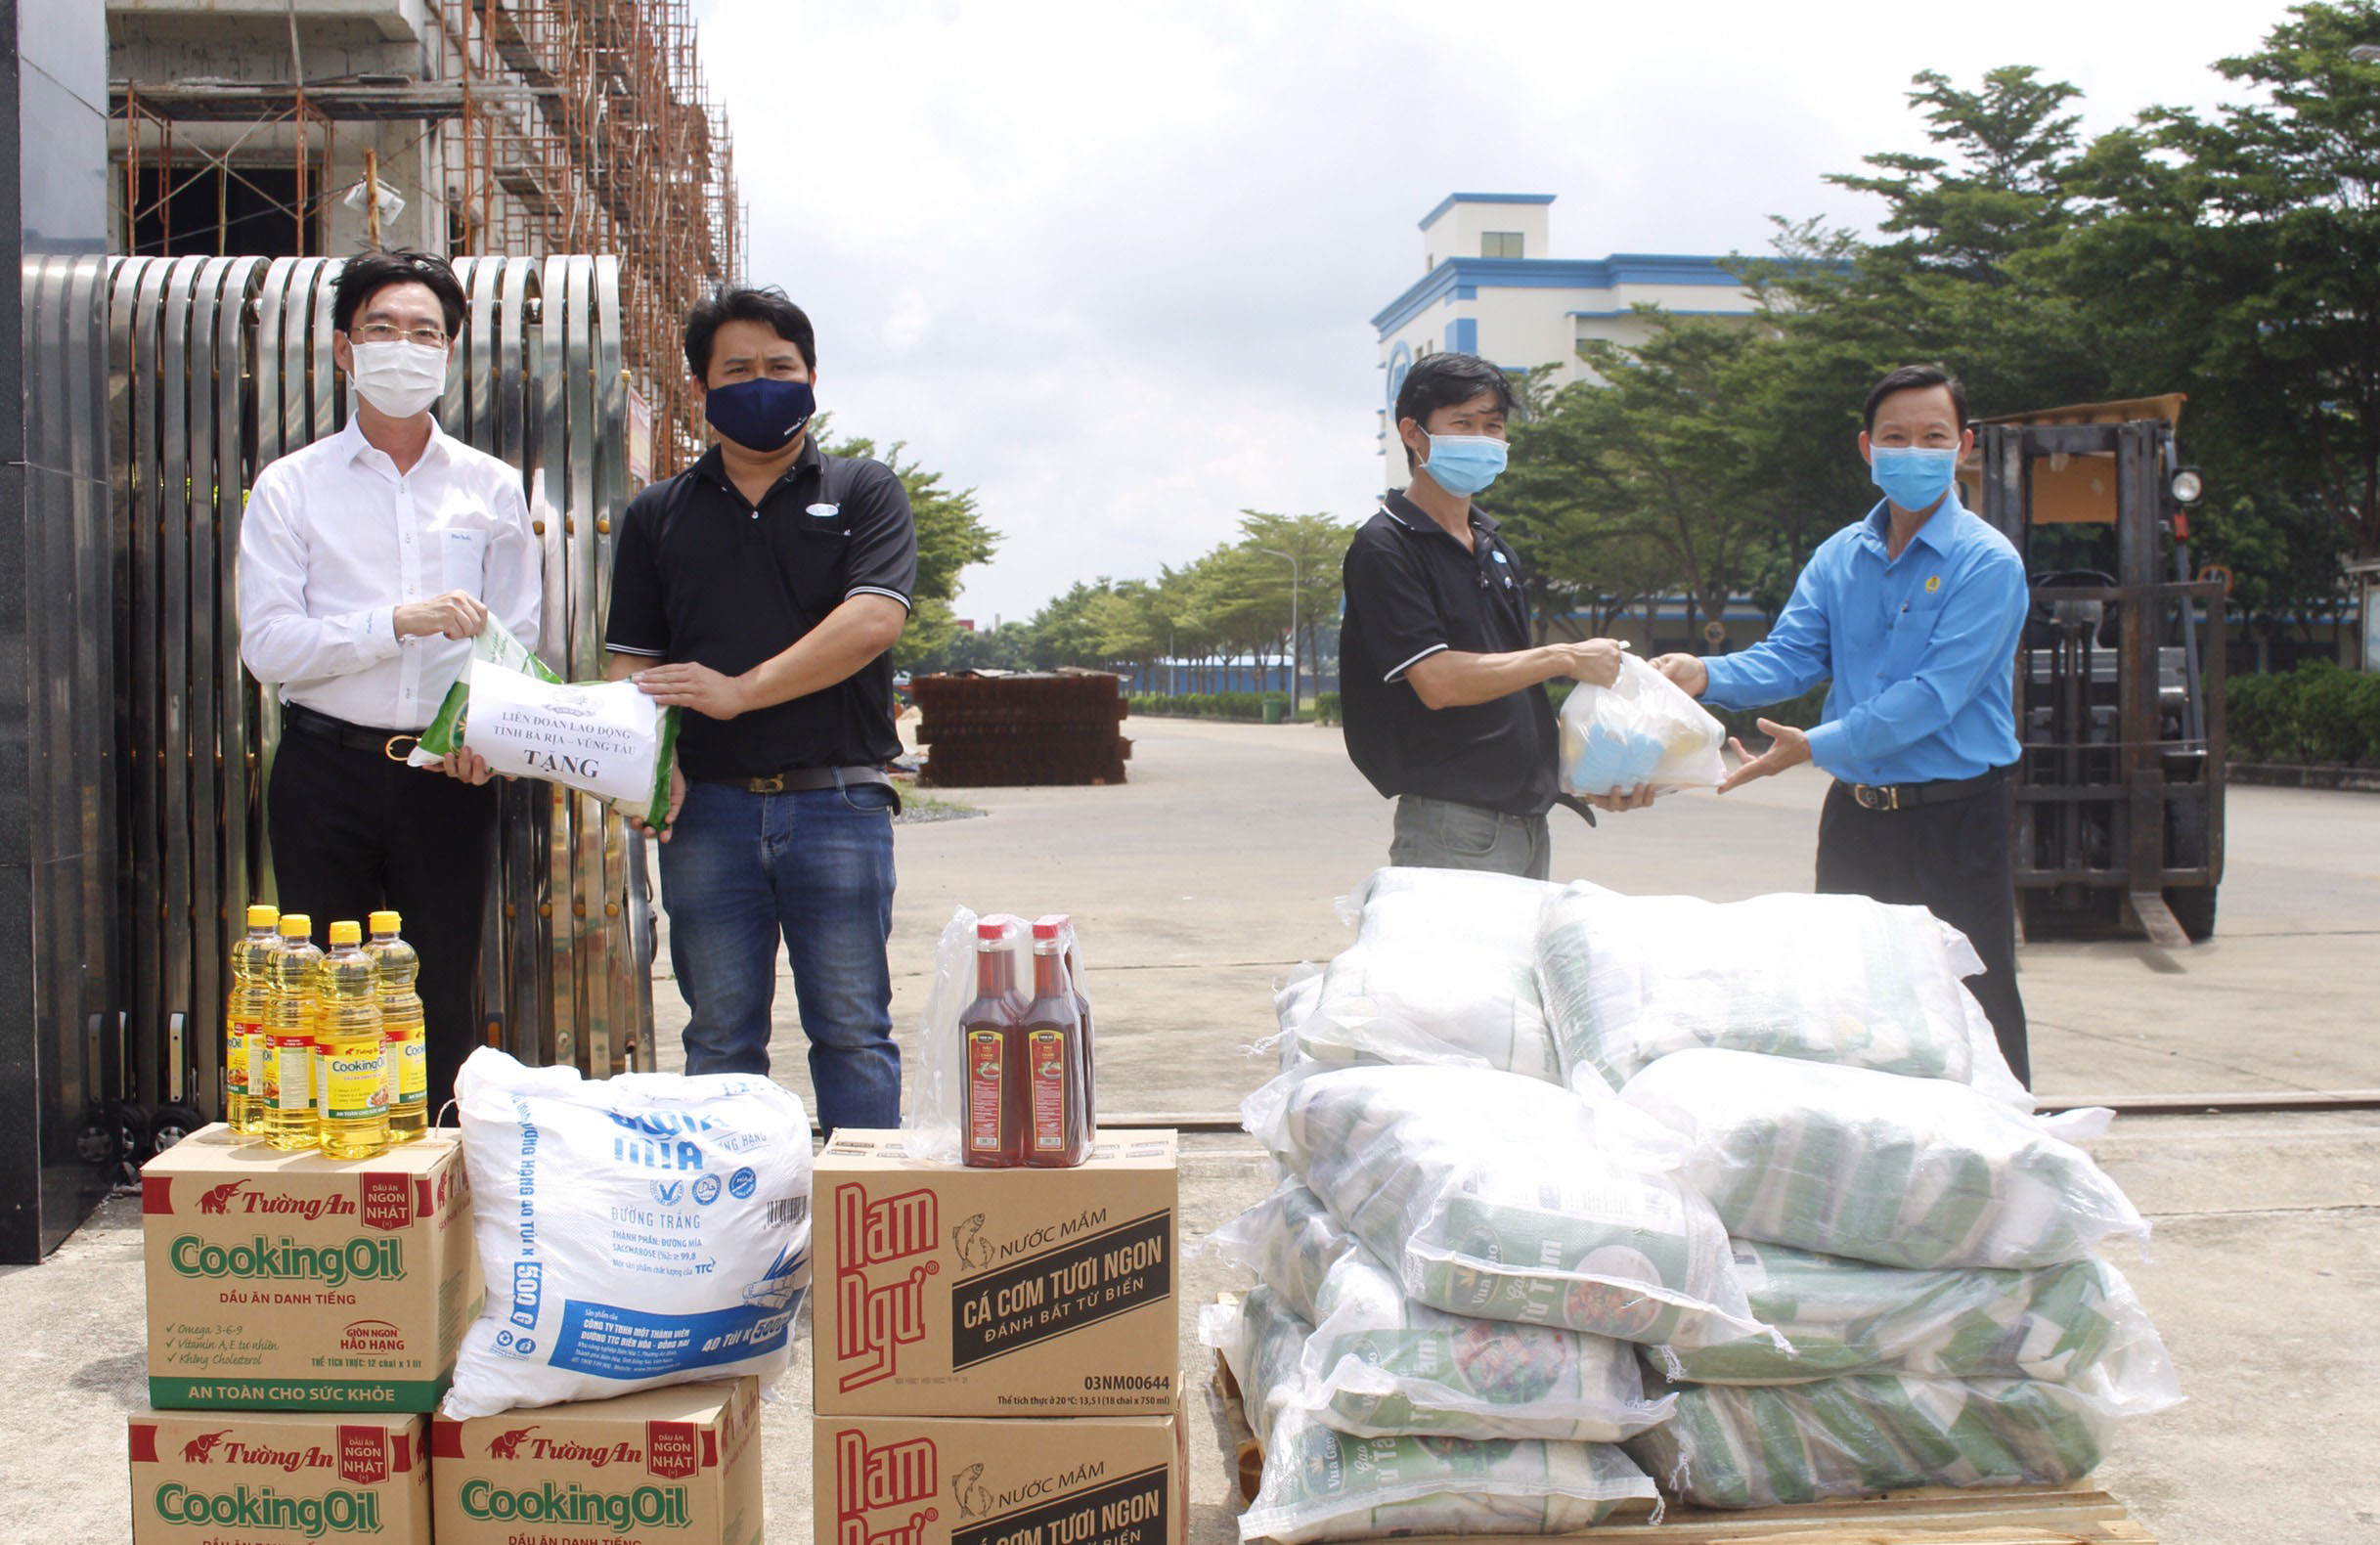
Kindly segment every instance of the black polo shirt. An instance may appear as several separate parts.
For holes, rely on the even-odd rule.
[[[823,456],[810,443],[755,509],[727,478],[716,446],[685,471],[645,489],[629,504],[618,535],[605,640],[609,650],[674,662],[693,661],[733,677],[783,651],[853,595],[880,594],[909,605],[916,565],[914,529],[905,491],[891,469],[872,460]],[[764,776],[786,770],[878,765],[901,753],[893,720],[891,656],[888,650],[840,684],[724,722],[690,711],[682,715],[677,756],[686,776],[698,779]]]
[[[1342,706],[1346,746],[1355,765],[1384,796],[1410,794],[1533,817],[1551,809],[1557,794],[1557,720],[1541,684],[1482,704],[1431,710],[1404,678],[1413,664],[1439,650],[1501,654],[1534,645],[1530,610],[1518,558],[1491,517],[1473,507],[1471,552],[1399,493],[1391,493],[1351,541],[1343,565],[1344,610],[1341,645]]]

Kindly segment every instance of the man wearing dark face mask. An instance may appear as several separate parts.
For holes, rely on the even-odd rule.
[[[727,289],[695,308],[684,326],[684,357],[718,443],[689,468],[632,500],[619,531],[606,638],[613,677],[633,676],[657,701],[684,709],[659,866],[675,974],[690,1014],[684,1033],[687,1073],[768,1072],[778,938],[789,953],[820,1124],[827,1129],[899,1126],[901,1061],[892,1037],[887,943],[895,879],[891,820],[900,804],[882,766],[901,751],[893,721],[891,650],[905,624],[916,565],[914,530],[904,490],[889,468],[870,460],[822,456],[809,434],[817,373],[813,325],[779,290]]]
[[[454,1073],[476,1039],[472,993],[480,940],[488,829],[497,812],[485,763],[466,748],[431,771],[405,766],[408,751],[469,657],[469,642],[493,615],[524,642],[537,640],[542,607],[541,560],[516,468],[446,436],[432,415],[464,313],[464,294],[445,261],[415,251],[369,253],[346,262],[333,292],[333,357],[353,390],[343,429],[274,462],[258,472],[242,524],[238,578],[242,660],[283,705],[283,728],[265,802],[282,910],[310,914],[321,940],[331,922],[394,907],[419,955],[429,1111],[445,1105]]]
[[[2031,1085],[2025,1019],[2015,976],[2012,856],[2005,770],[2019,759],[2012,705],[2014,652],[2031,598],[2022,560],[2007,539],[1960,505],[1954,479],[1958,461],[1973,447],[1963,386],[1938,366],[1911,366],[1889,373],[1868,393],[1859,447],[1883,497],[1865,518],[1829,538],[1804,567],[1787,606],[1762,643],[1724,658],[1665,655],[1652,663],[1688,691],[1715,706],[1752,709],[1831,683],[1820,725],[1809,732],[1759,720],[1775,743],[1757,759],[1735,747],[1742,762],[1719,792],[1810,761],[1832,775],[1818,834],[1816,890],[1923,906],[1967,935],[1987,969],[1969,982],[2016,1077]]]
[[[1561,677],[1609,685],[1619,673],[1621,646],[1609,639],[1537,645],[1519,558],[1473,497],[1486,490],[1505,466],[1505,434],[1516,400],[1506,375],[1489,362],[1467,354],[1433,353],[1415,363],[1397,393],[1396,425],[1412,475],[1406,490],[1385,496],[1379,511],[1355,533],[1344,560],[1343,708],[1349,757],[1383,795],[1395,799],[1391,864],[1491,870],[1543,879],[1551,872],[1548,813],[1558,798],[1556,720],[1542,683]],[[1592,798],[1603,809],[1631,809],[1651,801],[1651,789]]]

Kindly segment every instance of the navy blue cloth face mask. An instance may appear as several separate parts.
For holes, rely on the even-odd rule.
[[[708,388],[705,397],[705,418],[719,434],[753,452],[766,455],[780,451],[800,433],[815,413],[815,395],[809,382],[763,377]]]

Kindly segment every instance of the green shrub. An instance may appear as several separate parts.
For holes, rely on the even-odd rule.
[[[2296,760],[2295,731],[2290,720],[2291,678],[2279,675],[2231,676],[2226,683],[2226,713],[2230,757],[2241,762],[2286,762]]]
[[[1286,704],[1286,693],[1215,692],[1171,694],[1153,693],[1129,694],[1127,698],[1132,715],[1144,717],[1175,717],[1258,722],[1263,718],[1263,699],[1269,695]]]
[[[1342,723],[1341,696],[1338,691],[1323,691],[1316,694],[1311,705],[1314,722],[1323,725],[1334,725]]]
[[[2348,671],[2329,660],[2309,660],[2286,675],[2233,677],[2227,682],[2226,707],[2230,758],[2242,762],[2380,766],[2380,675]]]

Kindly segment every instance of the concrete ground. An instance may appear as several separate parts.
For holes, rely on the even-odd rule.
[[[1130,782],[1117,788],[942,791],[986,817],[901,826],[894,951],[897,1024],[910,1052],[937,934],[953,907],[1076,913],[1101,1016],[1100,1093],[1104,1116],[1227,1113],[1264,1072],[1238,1049],[1272,1029],[1268,989],[1299,959],[1325,960],[1348,939],[1331,905],[1386,855],[1388,810],[1351,771],[1335,730],[1131,720]],[[2380,1403],[2370,1377],[2380,1369],[2380,1114],[2130,1118],[2091,1146],[2157,1226],[2151,1260],[2123,1263],[2170,1344],[2191,1402],[2125,1429],[2099,1477],[2165,1545],[2230,1545],[2238,1540],[2380,1540]],[[2380,1044],[2368,1033],[2380,993],[2380,796],[2235,787],[2229,799],[2229,866],[2217,940],[2172,955],[2137,941],[2033,943],[2021,958],[2039,1085],[2045,1096],[2380,1088]],[[144,1390],[138,1208],[122,1200],[102,1211],[44,1265],[0,1269],[0,1320],[21,1351],[0,1365],[0,1541],[122,1539],[126,1532],[122,1421]],[[1686,795],[1592,830],[1558,811],[1555,870],[1624,890],[1727,899],[1807,886],[1822,776],[1803,771],[1721,799]],[[1203,1545],[1234,1539],[1226,1449],[1190,1330],[1196,1306],[1239,1282],[1201,1256],[1183,1269],[1184,1360],[1192,1370],[1193,1539]],[[1250,1141],[1228,1133],[1186,1141],[1182,1179],[1183,1235],[1193,1240],[1263,1194],[1270,1170]],[[807,1355],[763,1422],[772,1541],[810,1539]],[[810,1099],[789,985],[779,997],[778,1074]],[[663,959],[654,990],[665,1067],[683,1018]]]

